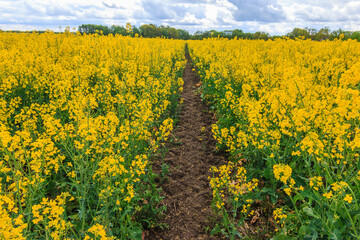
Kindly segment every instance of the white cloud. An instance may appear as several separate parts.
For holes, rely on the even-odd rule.
[[[184,18],[179,21],[179,23],[187,25],[188,24],[200,24],[200,20],[195,17],[195,15],[187,12],[184,17]]]
[[[74,27],[86,23],[110,25],[114,24],[123,25],[129,21],[134,24],[151,23],[159,25],[163,24],[185,29],[191,32],[214,29],[221,30],[238,28],[247,31],[265,31],[271,34],[283,34],[290,31],[295,27],[312,27],[319,28],[327,26],[333,29],[341,28],[345,30],[360,30],[360,1],[356,0],[225,0],[201,0],[197,1],[189,0],[98,0],[64,0],[60,1],[54,0],[0,0],[0,28],[6,30],[14,29],[27,30],[37,29],[42,30],[49,28],[57,30],[59,25]]]
[[[217,6],[213,5],[209,5],[211,4],[207,5],[206,4],[205,11],[205,15],[209,22],[211,22],[215,23],[217,19],[218,15],[218,10]]]
[[[279,2],[282,6],[287,16],[288,21],[316,22],[318,23],[322,22],[324,23],[337,22],[356,21],[360,21],[360,1],[339,0],[317,1],[307,1],[309,0],[301,1],[295,1],[279,0]]]

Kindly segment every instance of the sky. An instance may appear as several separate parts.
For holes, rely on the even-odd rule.
[[[150,23],[184,29],[191,33],[208,30],[224,30],[241,29],[246,32],[264,31],[274,35],[286,34],[296,27],[309,27],[319,29],[323,27],[328,27],[333,30],[341,29],[353,31],[360,30],[360,0],[201,0],[197,1],[191,0],[90,0],[0,0],[0,30],[46,30],[63,31],[66,26],[73,28],[83,24],[119,25],[124,26],[128,22],[138,27],[143,24]]]

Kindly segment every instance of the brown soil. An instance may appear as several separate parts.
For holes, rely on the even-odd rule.
[[[164,229],[154,229],[148,233],[145,238],[151,240],[155,239],[172,240],[179,239],[183,240],[198,239],[219,239],[209,235],[212,225],[210,217],[212,214],[211,206],[212,194],[209,184],[210,168],[225,162],[225,157],[220,154],[215,154],[215,141],[212,137],[211,130],[211,126],[214,121],[214,115],[210,113],[207,106],[201,102],[201,96],[195,92],[199,85],[199,81],[192,69],[192,64],[189,55],[186,54],[188,62],[184,71],[184,89],[182,95],[183,103],[177,128],[174,130],[175,140],[171,143],[166,144],[169,150],[165,156],[164,163],[168,165],[170,174],[167,176],[168,180],[161,182],[160,186],[163,190],[163,194],[164,198],[163,203],[167,208],[166,216],[163,220],[164,225],[169,226]]]

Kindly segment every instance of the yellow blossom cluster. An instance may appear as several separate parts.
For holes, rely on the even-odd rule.
[[[282,220],[287,218],[287,215],[285,214],[283,209],[281,208],[276,208],[273,212],[274,218],[278,224],[279,223],[282,221]]]
[[[73,225],[71,222],[66,222],[63,217],[65,213],[66,202],[66,198],[71,195],[68,193],[63,193],[54,199],[43,198],[39,204],[32,206],[32,213],[33,217],[31,222],[36,225],[41,229],[45,231],[46,236],[51,236],[52,239],[56,239],[60,240],[67,236],[68,233]]]
[[[112,240],[116,238],[112,237],[108,237],[106,232],[103,226],[99,224],[96,224],[94,225],[88,229],[88,231],[90,234],[85,236],[84,240],[96,239],[103,240]],[[89,235],[93,235],[94,236],[93,238],[89,236]]]
[[[25,240],[26,238],[23,234],[24,230],[26,229],[28,225],[25,220],[23,214],[18,214],[17,217],[12,217],[19,212],[17,208],[15,208],[15,201],[9,197],[5,195],[4,195],[0,197],[0,238],[5,239],[14,239]]]
[[[309,185],[310,187],[315,189],[317,192],[319,189],[319,187],[323,187],[323,181],[321,176],[313,176],[315,177],[311,177],[310,180]]]
[[[292,170],[290,166],[283,164],[275,164],[277,165],[273,165],[273,171],[275,178],[283,183],[289,187],[284,188],[285,193],[288,195],[292,194],[291,193],[291,189],[294,187],[295,183],[294,179],[292,178],[291,177]]]
[[[219,167],[212,167],[213,177],[210,178],[210,185],[212,189],[213,197],[213,203],[216,208],[220,209],[224,209],[226,202],[229,206],[233,204],[232,202],[227,200],[230,197],[236,204],[236,206],[230,206],[238,208],[241,207],[243,213],[247,213],[253,202],[253,199],[251,199],[251,195],[253,194],[259,183],[258,179],[254,179],[250,180],[247,179],[247,170],[243,167],[234,165],[234,163],[230,162],[226,165],[223,165]]]
[[[273,171],[276,179],[279,180],[285,184],[287,184],[288,179],[290,181],[291,181],[291,177],[292,169],[287,165],[281,164],[277,164],[273,166]]]

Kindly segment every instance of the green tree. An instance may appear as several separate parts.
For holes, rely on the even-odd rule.
[[[112,35],[113,33],[114,35],[117,34],[123,35],[127,35],[126,30],[123,26],[116,25],[112,25],[111,28]]]
[[[187,40],[190,39],[191,36],[188,31],[181,29],[177,29],[179,39]]]
[[[138,28],[135,26],[133,26],[132,29],[132,36],[135,36],[136,34],[140,35],[140,31],[139,28]]]
[[[111,33],[111,29],[109,29],[109,27],[101,25],[89,24],[82,24],[82,25],[78,27],[78,31],[83,34],[88,34],[101,33],[105,35],[109,35],[107,34]]]
[[[160,37],[161,35],[161,29],[156,26],[157,25],[151,24],[144,24],[142,25],[141,25],[139,29],[140,29],[140,35],[144,37],[151,38]]]
[[[293,31],[285,35],[293,39],[296,38],[304,37],[308,39],[309,37],[310,39],[310,34],[308,30],[304,28],[305,29],[301,28],[294,28]]]
[[[330,29],[327,27],[323,28],[321,28],[315,35],[314,40],[320,41],[324,40],[329,39],[330,35]]]
[[[242,30],[238,29],[236,29],[232,31],[232,38],[236,38],[234,37],[241,38],[245,38],[245,34]]]
[[[259,31],[257,32],[255,32],[253,36],[254,39],[259,39],[268,40],[270,36],[271,35],[265,32]]]

